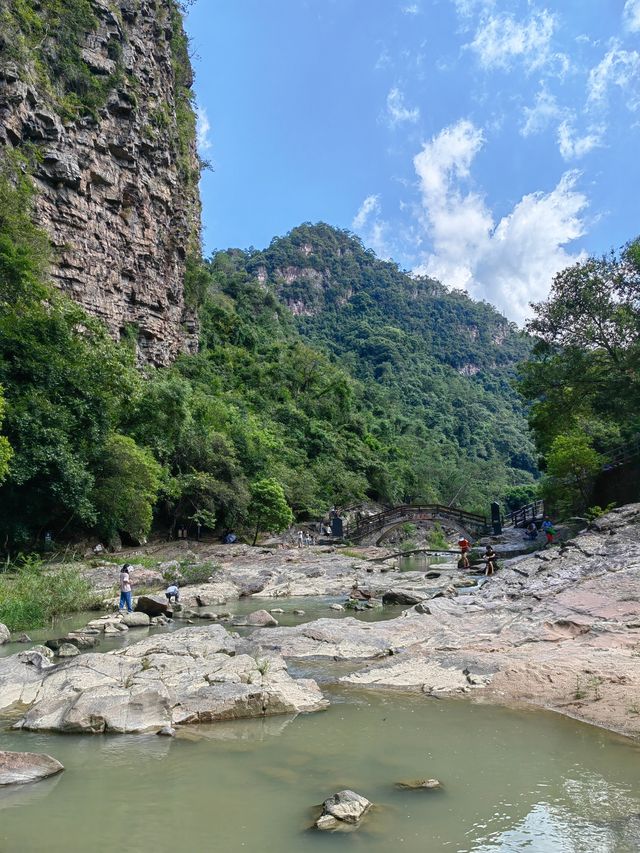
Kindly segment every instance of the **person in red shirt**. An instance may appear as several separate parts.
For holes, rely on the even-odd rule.
[[[468,569],[470,565],[468,557],[468,554],[470,550],[470,542],[464,537],[460,537],[458,541],[458,545],[461,551],[461,558],[460,563],[462,568]]]

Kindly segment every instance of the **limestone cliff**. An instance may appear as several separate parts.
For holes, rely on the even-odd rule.
[[[0,0],[0,144],[15,149],[30,167],[38,190],[35,217],[48,233],[55,248],[51,275],[55,284],[94,315],[103,319],[115,337],[127,336],[136,338],[140,360],[165,365],[181,351],[195,347],[196,320],[185,283],[189,255],[199,252],[199,165],[195,145],[195,124],[191,92],[192,76],[179,7],[171,0]]]

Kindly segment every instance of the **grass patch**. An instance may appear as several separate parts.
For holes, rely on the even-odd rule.
[[[344,548],[339,551],[339,554],[352,558],[363,559],[362,554],[352,549]]]
[[[101,599],[92,589],[88,581],[83,578],[74,566],[62,566],[50,569],[37,558],[25,558],[13,570],[0,575],[0,622],[4,624],[12,631],[31,629],[44,626],[56,617],[77,611],[95,609],[100,605]]]

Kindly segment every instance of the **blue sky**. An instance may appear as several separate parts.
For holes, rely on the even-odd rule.
[[[640,140],[640,0],[404,0],[197,0],[186,19],[194,54],[201,154],[213,164],[202,180],[205,251],[232,246],[261,248],[303,221],[322,221],[354,230],[376,253],[496,304],[511,319],[521,323],[529,312],[528,303],[545,297],[555,272],[588,253],[601,254],[639,234]]]

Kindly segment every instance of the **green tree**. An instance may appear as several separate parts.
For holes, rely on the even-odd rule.
[[[556,436],[547,455],[547,476],[544,482],[544,489],[547,497],[558,501],[564,511],[582,511],[587,507],[595,475],[601,470],[602,458],[594,449],[590,438],[584,434],[575,432]]]
[[[148,450],[140,447],[129,437],[113,433],[108,436],[101,453],[96,473],[96,484],[93,497],[98,514],[100,531],[110,540],[119,532],[127,533],[137,540],[142,540],[148,535],[152,521],[152,510],[157,497],[160,485],[161,468]]]
[[[6,478],[9,468],[9,464],[13,455],[13,451],[7,438],[0,435],[0,484]],[[5,405],[4,396],[2,387],[0,385],[0,428],[4,417]]]
[[[269,530],[275,532],[280,532],[290,526],[294,519],[293,514],[287,502],[282,485],[275,478],[264,478],[253,483],[251,487],[251,501],[249,507],[249,519],[255,527],[254,546],[256,543],[260,530]]]

